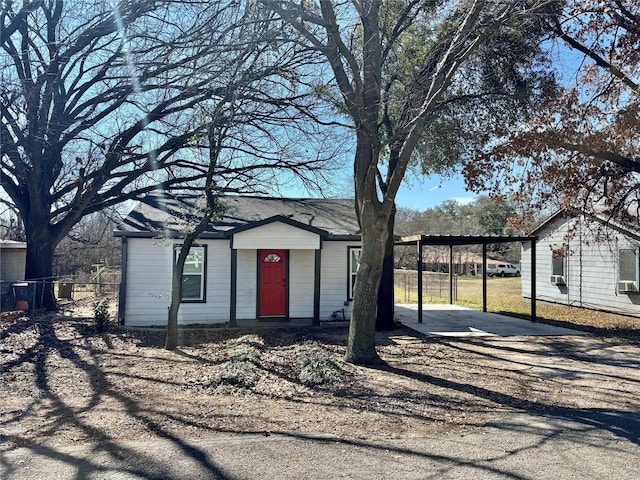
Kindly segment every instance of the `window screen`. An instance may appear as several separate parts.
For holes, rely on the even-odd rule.
[[[182,301],[204,301],[204,287],[206,254],[204,246],[195,246],[190,249],[185,262],[182,280]],[[175,254],[176,260],[180,247],[176,247]]]
[[[349,250],[349,287],[348,298],[353,300],[353,294],[355,285],[356,277],[359,266],[361,252],[361,248],[353,248]]]
[[[556,275],[565,276],[565,270],[566,256],[563,250],[554,250],[552,260],[552,275]]]
[[[619,281],[637,281],[637,268],[638,264],[637,257],[637,251],[634,249],[619,249]]]

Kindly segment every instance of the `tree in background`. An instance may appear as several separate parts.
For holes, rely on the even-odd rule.
[[[90,272],[93,265],[100,264],[111,267],[119,267],[121,262],[121,252],[120,241],[112,235],[120,219],[118,213],[112,209],[107,209],[102,211],[83,217],[62,240],[55,251],[54,260],[54,272],[56,276],[63,275],[76,275]]]
[[[527,123],[502,132],[503,138],[467,166],[467,177],[475,188],[482,188],[490,184],[498,191],[514,190],[517,197],[547,214],[558,208],[604,214],[625,221],[637,222],[640,217],[639,149],[640,145],[640,6],[637,1],[611,0],[596,2],[583,0],[564,3],[561,16],[549,24],[555,40],[549,54],[554,54],[561,86],[531,117]]]
[[[20,219],[10,207],[3,210],[0,214],[0,238],[4,240],[25,241],[25,237],[24,228]]]
[[[421,211],[406,209],[402,209],[396,221],[396,235],[405,236],[424,234],[429,235],[516,235],[521,233],[513,224],[519,219],[517,208],[513,202],[503,198],[484,195],[476,198],[473,202],[466,204],[459,203],[454,200],[445,201],[441,205]],[[520,248],[518,244],[511,243],[488,244],[488,251],[512,263],[518,263],[520,258]],[[406,267],[414,269],[417,261],[415,248],[407,247],[400,247],[395,250],[398,255],[396,262],[396,267]],[[480,246],[467,246],[468,251],[476,253],[481,251]],[[448,263],[447,259],[441,263]]]
[[[533,88],[522,82],[503,83],[502,73],[522,78],[520,68],[526,69],[535,56],[540,27],[537,16],[550,4],[544,1],[471,1],[441,2],[358,0],[348,3],[325,0],[299,3],[279,0],[261,0],[262,4],[276,12],[299,32],[309,48],[321,52],[334,80],[327,86],[328,74],[324,74],[318,82],[318,93],[351,121],[356,147],[353,165],[356,206],[362,234],[362,252],[355,286],[354,301],[346,358],[349,362],[366,364],[380,362],[375,347],[375,327],[380,286],[384,263],[389,257],[395,211],[395,197],[407,171],[420,154],[420,147],[431,132],[447,129],[447,119],[461,118],[454,113],[456,100],[466,101],[464,123],[491,123],[490,115],[474,101],[490,88],[494,89],[493,103],[497,105],[510,88]],[[438,156],[428,159],[437,165]],[[458,160],[445,156],[449,162]],[[523,55],[514,62],[517,53]]]

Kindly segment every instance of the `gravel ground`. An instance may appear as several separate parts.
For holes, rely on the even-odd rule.
[[[379,353],[388,366],[372,369],[343,363],[347,328],[280,330],[245,332],[216,329],[184,331],[181,349],[173,353],[162,349],[162,331],[98,333],[86,320],[47,315],[32,317],[4,314],[0,326],[0,417],[2,478],[39,478],[25,475],[53,461],[75,473],[69,476],[61,470],[59,478],[163,478],[166,461],[155,460],[148,471],[131,461],[131,453],[152,444],[177,449],[191,461],[207,455],[192,445],[207,445],[221,438],[247,438],[296,439],[296,449],[320,435],[350,450],[361,444],[371,448],[400,448],[420,439],[458,439],[477,434],[494,422],[529,413],[586,426],[610,424],[611,442],[622,441],[638,445],[637,414],[640,410],[640,349],[636,342],[607,337],[502,338],[424,339],[405,329],[378,335]],[[176,478],[261,478],[247,474],[230,475],[233,469],[196,476],[172,476]],[[304,456],[293,457],[285,441],[288,462],[304,462]],[[109,469],[122,467],[123,476],[103,475]],[[90,473],[77,476],[79,463]],[[350,475],[335,478],[361,478]]]

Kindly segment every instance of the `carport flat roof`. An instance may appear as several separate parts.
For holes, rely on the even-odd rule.
[[[467,337],[474,336],[499,336],[503,337],[514,336],[552,336],[589,335],[583,331],[575,330],[492,313],[482,312],[458,305],[442,304],[429,304],[423,306],[424,314],[422,323],[418,323],[418,304],[403,304],[395,306],[395,319],[404,326],[427,336]]]
[[[487,235],[422,235],[417,235],[395,238],[395,245],[416,246],[418,251],[417,271],[418,281],[418,323],[422,323],[423,310],[422,305],[422,299],[423,287],[422,283],[423,261],[423,246],[428,245],[449,246],[449,294],[450,304],[453,304],[453,246],[482,244],[482,264],[487,266],[487,248],[489,244],[513,242],[529,242],[531,246],[530,251],[532,267],[536,265],[536,236],[509,236]],[[536,268],[531,268],[531,320],[536,322]],[[482,312],[487,312],[487,268],[482,268]]]
[[[535,236],[484,235],[426,235],[403,236],[396,240],[395,245],[415,245],[418,241],[425,245],[440,245],[449,246],[472,245],[517,242],[531,242],[536,240]]]

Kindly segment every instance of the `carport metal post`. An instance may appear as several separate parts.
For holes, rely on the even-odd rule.
[[[455,303],[453,301],[453,245],[449,243],[449,303],[451,304]]]
[[[531,245],[531,256],[530,260],[531,264],[531,322],[537,322],[536,299],[537,294],[536,289],[536,268],[537,264],[536,257],[536,250],[537,236],[530,239]]]
[[[487,262],[487,243],[483,241],[482,246],[482,260],[483,264],[482,275],[482,304],[483,312],[487,312],[487,274],[486,270]]]
[[[422,241],[420,238],[416,243],[417,247],[417,251],[418,259],[417,263],[418,279],[418,323],[423,323],[423,305],[422,301],[423,289],[423,276],[422,271],[423,267],[422,262]]]

